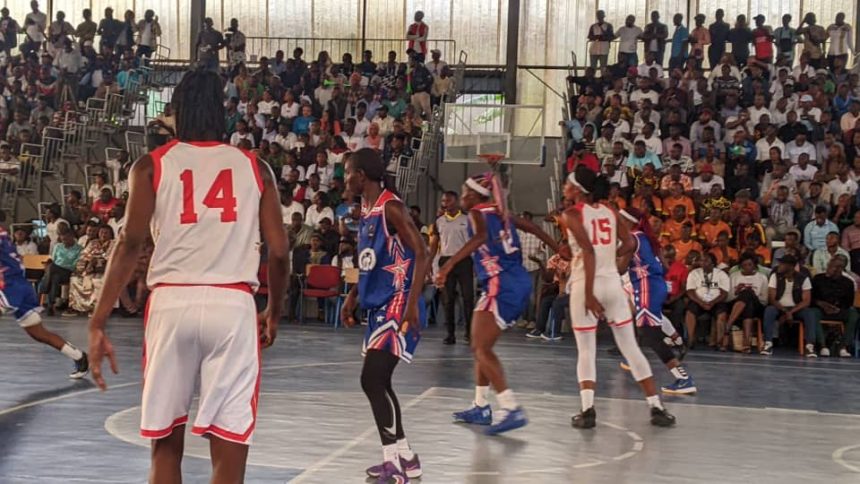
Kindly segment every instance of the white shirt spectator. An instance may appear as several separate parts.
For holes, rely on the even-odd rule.
[[[630,98],[630,102],[635,102],[641,110],[643,99],[649,99],[652,106],[657,106],[659,101],[659,95],[656,91],[652,90],[646,92],[641,89],[637,89],[631,93]]]
[[[828,183],[828,187],[830,188],[831,196],[831,203],[835,205],[842,194],[848,194],[852,196],[852,198],[856,195],[858,188],[858,183],[848,177],[844,182],[839,178],[835,178]]]
[[[632,27],[628,27],[625,25],[618,29],[616,33],[619,41],[618,51],[624,53],[636,53],[638,38],[642,35],[643,31],[640,27],[636,26]]]
[[[314,173],[318,174],[320,181],[320,191],[324,192],[328,192],[334,175],[334,166],[330,164],[326,164],[326,166],[321,168],[315,163],[307,168],[307,176],[309,177]]]
[[[359,119],[355,118],[355,134],[362,137],[366,134],[368,129],[370,125],[370,121],[366,118]]]
[[[333,223],[335,219],[333,211],[330,207],[325,207],[321,210],[317,209],[316,205],[311,205],[306,212],[306,216],[305,223],[315,229],[319,228],[320,221],[324,218],[328,218]]]
[[[731,287],[731,291],[729,294],[729,299],[734,300],[740,292],[746,289],[751,289],[763,305],[767,304],[768,294],[768,280],[767,276],[757,271],[750,275],[744,275],[740,270],[732,273],[730,277]]]
[[[815,70],[812,66],[808,64],[804,67],[799,64],[794,67],[791,73],[792,78],[797,82],[802,74],[806,74],[810,80],[815,77]]]
[[[846,55],[854,50],[853,41],[853,31],[851,25],[844,23],[840,26],[835,24],[831,24],[826,31],[829,41],[828,52],[828,56],[835,56]]]
[[[262,100],[257,103],[258,112],[262,114],[267,116],[271,113],[273,108],[279,107],[279,103],[275,100],[269,101]]]
[[[654,153],[659,156],[663,154],[663,149],[662,142],[657,136],[653,135],[647,139],[640,134],[635,138],[634,143],[638,141],[642,141],[646,144],[646,149]]]
[[[16,252],[17,252],[19,256],[32,255],[38,255],[38,247],[32,240],[28,240],[22,244],[15,243]]]
[[[798,146],[797,141],[791,141],[785,146],[784,158],[786,155],[792,164],[796,164],[800,155],[804,153],[808,154],[810,162],[813,163],[817,161],[817,153],[813,144],[806,141],[802,144]]]
[[[281,105],[281,117],[287,119],[292,119],[298,117],[299,113],[300,105],[296,102],[292,102],[292,104],[285,103]]]
[[[285,136],[279,134],[274,137],[274,143],[278,144],[286,151],[292,149],[295,143],[298,139],[295,133],[290,132]]]
[[[610,125],[614,127],[613,137],[613,141],[616,141],[630,135],[631,131],[631,126],[629,122],[623,118],[619,118],[618,122],[615,123],[608,119],[604,121],[603,126]]]
[[[289,175],[291,171],[295,169],[299,173],[298,182],[302,182],[306,181],[306,172],[305,168],[299,165],[292,167],[288,165],[284,165],[282,168],[281,177],[283,180],[287,180]]]
[[[243,134],[238,132],[234,132],[231,136],[230,141],[231,146],[238,146],[242,140],[249,140],[252,148],[255,147],[255,141],[254,136],[250,132]]]
[[[386,116],[385,118],[381,118],[378,114],[373,120],[379,127],[380,135],[385,136],[393,132],[393,126],[394,118],[390,116]]]
[[[796,109],[796,113],[798,118],[798,121],[803,122],[803,116],[807,116],[812,118],[815,123],[820,122],[820,119],[822,112],[818,107],[812,107],[806,112],[801,108]]]
[[[364,137],[357,134],[357,132],[352,136],[347,135],[344,131],[341,135],[344,139],[346,143],[348,150],[354,152],[363,147],[364,141],[363,143]]]
[[[659,112],[652,110],[649,116],[648,122],[654,123],[655,129],[654,136],[659,138],[660,134],[660,122],[661,118]],[[632,133],[640,134],[642,130],[647,121],[642,119],[641,113],[637,113],[637,114],[634,118],[632,129]]]
[[[292,216],[295,213],[301,213],[304,218],[305,211],[304,206],[300,203],[294,200],[289,206],[281,205],[282,220],[284,225],[288,225],[291,224]]]
[[[807,164],[806,168],[801,168],[799,164],[794,164],[789,170],[789,174],[794,178],[797,183],[812,181],[818,171],[817,167],[811,164]]]
[[[754,106],[750,106],[748,110],[750,116],[750,120],[753,125],[757,125],[764,114],[770,116],[770,111],[765,105],[761,108],[757,108]]]
[[[722,269],[714,268],[711,273],[706,275],[702,268],[697,268],[689,273],[686,284],[686,290],[694,290],[696,295],[704,302],[709,303],[717,299],[720,295],[721,290],[728,294],[731,286],[729,277]]]
[[[650,77],[649,74],[651,68],[657,69],[657,78],[661,80],[664,76],[663,69],[661,65],[655,62],[653,64],[641,63],[637,68],[637,72],[639,77]]]
[[[856,116],[850,112],[846,112],[840,119],[840,127],[843,132],[847,132],[853,129],[857,123],[860,118],[860,112]]]
[[[80,53],[76,48],[69,52],[64,49],[58,53],[53,65],[58,69],[63,70],[71,74],[77,73],[85,64],[84,60]]]
[[[794,280],[785,279],[785,284],[784,291],[779,301],[782,306],[789,308],[793,307],[796,305],[792,295]],[[770,276],[768,284],[768,289],[777,289],[777,275],[775,273]],[[812,290],[811,277],[805,277],[802,284],[801,290]]]
[[[708,195],[710,191],[713,186],[719,186],[725,188],[725,184],[724,180],[721,176],[714,174],[710,180],[706,182],[702,180],[702,177],[700,176],[695,177],[693,181],[693,190],[698,192],[703,195]]]
[[[765,136],[757,141],[755,145],[756,149],[756,161],[765,161],[769,159],[769,152],[772,147],[776,147],[780,149],[781,156],[784,158],[787,156],[785,148],[785,143],[781,141],[778,137],[774,138],[773,142],[769,142]]]

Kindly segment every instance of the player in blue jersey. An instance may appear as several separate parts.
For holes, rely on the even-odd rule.
[[[33,285],[27,280],[23,264],[10,237],[5,225],[6,219],[5,213],[0,210],[0,311],[13,313],[20,327],[24,329],[31,338],[54,348],[74,361],[74,371],[68,376],[73,379],[83,378],[89,371],[87,354],[76,347],[58,335],[50,331],[43,325],[40,314],[42,310]]]
[[[559,251],[555,240],[531,222],[520,218],[507,216],[503,211],[504,201],[496,187],[496,200],[493,204],[493,182],[491,174],[468,178],[462,189],[461,207],[469,214],[469,232],[471,239],[439,269],[435,282],[438,287],[443,287],[448,274],[458,262],[471,255],[474,262],[475,274],[483,292],[473,312],[471,345],[475,360],[476,390],[472,408],[453,414],[456,422],[490,425],[485,433],[493,435],[522,427],[527,423],[526,415],[516,401],[512,390],[508,387],[500,361],[492,349],[503,330],[511,326],[526,308],[532,291],[532,281],[522,264],[522,254],[516,229],[532,233],[554,251]],[[494,424],[488,398],[490,384],[496,392],[499,406]]]
[[[426,320],[422,289],[429,263],[428,250],[402,201],[392,192],[382,187],[385,174],[385,165],[376,150],[364,148],[352,154],[346,164],[346,184],[350,193],[362,195],[362,214],[359,226],[358,255],[359,281],[346,298],[341,317],[347,327],[355,324],[354,314],[357,305],[368,314],[368,323],[362,351],[365,357],[361,377],[361,385],[370,403],[383,448],[383,464],[367,468],[367,474],[381,483],[405,483],[410,478],[419,478],[422,473],[418,456],[411,450],[404,433],[400,406],[392,386],[392,374],[399,361],[411,362],[420,337],[420,331]]]
[[[654,236],[647,218],[635,208],[627,208],[620,211],[619,222],[626,225],[633,237],[636,248],[634,252],[622,257],[621,266],[628,266],[629,288],[634,307],[635,323],[644,342],[651,347],[676,380],[668,386],[662,388],[663,393],[676,394],[694,394],[697,390],[693,379],[681,364],[669,345],[664,340],[664,336],[677,336],[672,324],[662,312],[663,306],[668,294],[663,265],[653,249],[660,246]],[[625,362],[621,365],[625,370],[629,369]]]

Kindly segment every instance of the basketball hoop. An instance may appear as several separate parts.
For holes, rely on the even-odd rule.
[[[488,153],[478,154],[477,156],[493,167],[497,165],[499,161],[506,158],[505,153],[497,152],[492,153]]]

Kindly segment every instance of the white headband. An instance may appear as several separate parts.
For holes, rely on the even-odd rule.
[[[623,210],[620,210],[620,214],[626,219],[635,224],[639,222],[639,220],[625,210],[621,209]]]
[[[571,172],[568,176],[567,180],[572,184],[580,189],[583,193],[587,194],[591,193],[577,181],[575,177],[575,173]]]
[[[491,196],[491,191],[485,187],[484,187],[472,178],[468,178],[465,183],[466,186],[476,192],[485,197]]]

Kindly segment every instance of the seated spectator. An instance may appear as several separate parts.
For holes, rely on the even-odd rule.
[[[687,214],[687,206],[680,204],[672,207],[671,212],[671,217],[664,222],[662,228],[660,235],[664,235],[667,236],[670,242],[675,242],[680,241],[684,223],[690,223],[690,219]]]
[[[350,206],[350,210],[346,216],[339,219],[340,227],[340,231],[342,235],[348,235],[354,239],[357,236],[358,232],[361,215],[360,206],[358,203],[354,203]]]
[[[113,231],[109,226],[103,225],[98,228],[98,237],[89,241],[82,251],[77,261],[74,274],[70,277],[69,300],[69,308],[62,316],[75,316],[79,314],[88,314],[93,311],[101,293],[103,277],[113,243],[114,235]]]
[[[292,215],[291,222],[288,228],[288,233],[292,247],[297,248],[309,245],[311,242],[311,237],[313,234],[313,228],[305,224],[303,214],[299,212],[294,212]]]
[[[760,259],[759,263],[760,265],[769,266],[771,263],[771,255],[770,250],[767,245],[764,244],[759,233],[753,233],[746,237],[744,245],[737,245],[744,252],[748,252],[756,255]]]
[[[307,176],[309,177],[315,175],[319,177],[319,190],[323,192],[328,192],[332,183],[332,180],[334,176],[334,167],[328,163],[328,154],[326,150],[320,147],[315,154],[315,163],[309,166],[307,170]]]
[[[380,131],[379,125],[374,122],[370,124],[370,125],[362,143],[364,147],[370,148],[381,152],[384,148],[384,142],[385,138]]]
[[[571,155],[567,159],[565,167],[565,174],[569,173],[573,173],[577,166],[583,165],[592,171],[596,173],[599,171],[600,163],[595,154],[586,150],[586,146],[583,141],[573,142],[573,150]]]
[[[310,105],[302,105],[301,110],[300,109],[301,115],[294,119],[292,125],[292,132],[297,135],[301,134],[305,134],[309,132],[311,122],[315,121],[315,119],[312,115],[312,109]]]
[[[82,200],[82,194],[77,190],[71,190],[66,194],[65,201],[62,211],[62,218],[66,220],[74,230],[78,230],[91,213],[84,204]]]
[[[808,272],[796,270],[798,260],[794,255],[788,254],[782,258],[776,271],[770,276],[768,286],[769,290],[768,305],[764,312],[763,325],[764,337],[764,348],[760,351],[762,355],[773,355],[773,339],[778,337],[779,324],[799,319],[803,321],[805,332],[805,357],[817,357],[814,348],[816,324],[810,309],[812,284]]]
[[[104,186],[101,190],[100,195],[93,203],[91,209],[91,213],[101,219],[105,224],[109,220],[114,208],[119,204],[119,200],[113,196],[113,189],[109,186]]]
[[[732,272],[730,279],[731,288],[730,293],[730,311],[727,323],[728,328],[733,328],[740,320],[743,330],[743,341],[741,351],[747,354],[751,353],[751,337],[753,321],[761,316],[768,299],[768,277],[758,271],[757,259],[753,254],[745,253],[741,258],[739,266],[741,270]],[[728,344],[727,336],[723,343],[724,347]]]
[[[78,244],[74,232],[67,225],[61,229],[59,237],[60,242],[54,246],[44,275],[40,285],[41,289],[40,293],[46,295],[48,315],[54,315],[55,310],[60,309],[64,302],[58,299],[61,294],[61,287],[69,283],[71,275],[75,269],[77,261],[82,249]]]
[[[281,209],[283,224],[286,226],[291,224],[293,214],[298,213],[304,216],[305,210],[304,205],[293,199],[293,195],[291,190],[279,190],[281,203]]]
[[[341,237],[339,241],[337,254],[332,257],[331,261],[331,265],[337,267],[342,271],[346,269],[358,268],[355,250],[356,249],[354,240],[348,237]]]
[[[717,237],[717,243],[708,251],[716,258],[716,264],[719,269],[727,270],[737,264],[739,259],[739,255],[737,250],[729,245],[730,237],[730,232],[726,230],[720,232]]]
[[[688,254],[693,251],[703,253],[703,249],[701,244],[697,240],[693,238],[693,222],[687,221],[682,224],[680,238],[672,243],[676,250],[676,258],[685,260]]]
[[[709,248],[717,246],[719,234],[732,231],[730,227],[722,218],[722,211],[717,207],[711,207],[708,211],[708,216],[705,222],[700,225],[698,234],[704,246]]]
[[[763,202],[768,208],[768,222],[766,230],[767,240],[782,240],[787,232],[795,227],[795,210],[803,209],[803,201],[796,192],[793,197],[789,198],[789,189],[784,186],[778,186],[775,198],[769,192],[763,197]]]
[[[13,235],[17,254],[22,257],[26,255],[38,255],[38,246],[31,240],[29,232],[22,228],[17,228]]]
[[[726,325],[727,317],[727,308],[726,301],[730,288],[729,276],[721,270],[715,267],[716,259],[712,254],[704,254],[701,260],[701,267],[691,270],[686,281],[686,292],[688,299],[685,317],[685,321],[688,337],[688,346],[692,349],[696,343],[696,329],[698,317],[705,315],[715,316],[715,330],[711,333],[721,340],[728,329]],[[712,337],[708,339],[708,346],[717,346],[717,341]],[[724,351],[726,347],[721,343],[720,349]]]
[[[236,130],[231,136],[230,141],[230,145],[238,147],[241,141],[247,141],[252,148],[256,146],[254,136],[249,130],[248,124],[245,120],[241,120],[236,123]]]
[[[319,232],[314,232],[311,237],[308,249],[308,264],[313,265],[329,265],[331,259],[328,252],[325,249],[323,239]]]
[[[847,260],[851,260],[848,252],[839,245],[840,241],[840,236],[838,232],[834,231],[827,234],[824,248],[815,250],[812,254],[812,268],[813,274],[820,274],[826,271],[832,259],[838,255],[843,255]]]
[[[320,223],[323,218],[327,218],[330,220],[334,220],[334,215],[332,209],[327,204],[327,198],[324,192],[316,192],[312,198],[313,204],[306,209],[306,223],[312,228],[316,230],[320,229]]]
[[[540,288],[541,292],[540,303],[535,328],[525,334],[527,338],[541,338],[547,341],[558,341],[562,339],[560,335],[562,321],[565,319],[569,305],[569,296],[566,291],[570,268],[570,263],[555,253],[546,263],[545,267],[542,259],[538,257],[533,257],[533,261],[539,265],[543,282]],[[555,331],[547,333],[547,324],[552,324]],[[549,321],[550,315],[554,316],[553,321]]]
[[[88,200],[92,201],[96,201],[102,195],[102,191],[105,187],[109,187],[106,174],[102,173],[97,173],[93,175],[93,181],[88,190],[87,196]]]
[[[673,208],[679,205],[685,207],[686,211],[685,213],[690,219],[694,219],[696,214],[696,208],[692,199],[685,194],[684,185],[680,182],[672,182],[670,185],[669,190],[663,201],[663,210],[667,213],[672,213]]]
[[[717,185],[725,188],[725,183],[722,177],[714,174],[714,167],[710,164],[705,164],[699,168],[699,176],[696,177],[693,182],[693,192],[697,193],[701,196],[704,196],[708,194],[713,186]]]
[[[644,170],[645,165],[649,164],[653,165],[654,169],[658,170],[662,169],[662,162],[654,152],[647,150],[645,142],[641,140],[637,140],[634,144],[634,149],[627,159],[627,167],[635,173],[640,172]]]
[[[684,324],[686,285],[689,270],[685,260],[680,260],[676,258],[676,249],[671,245],[667,245],[662,248],[662,260],[665,266],[665,275],[668,295],[663,307],[668,310],[669,318],[676,330],[682,328]],[[691,266],[699,263],[700,254],[693,250],[688,256],[687,260],[691,261]]]
[[[846,258],[834,257],[827,263],[826,271],[816,275],[812,280],[812,305],[810,310],[816,329],[816,341],[821,345],[820,356],[830,356],[830,351],[826,344],[826,338],[821,324],[821,320],[839,321],[844,324],[844,329],[837,342],[839,357],[852,357],[847,345],[854,340],[849,336],[856,334],[858,320],[860,315],[854,305],[855,293],[856,289],[853,280],[844,274]]]
[[[804,244],[811,252],[821,249],[825,249],[827,236],[832,232],[839,232],[838,226],[827,218],[829,209],[825,206],[816,206],[814,213],[814,219],[805,226],[803,238]]]
[[[340,232],[334,228],[333,220],[327,217],[325,217],[320,220],[318,233],[322,239],[323,243],[323,248],[328,254],[333,255],[337,253],[339,241],[340,241]]]

